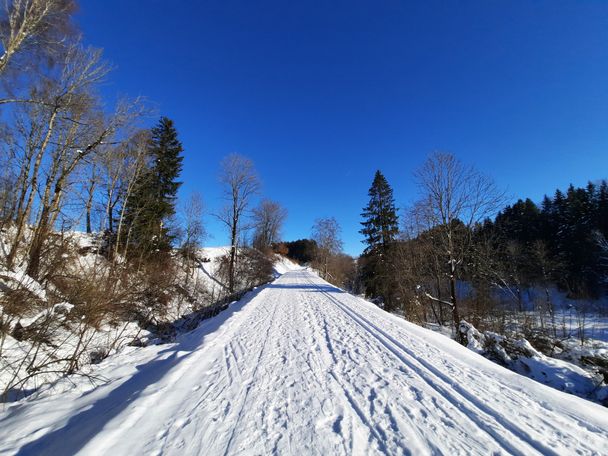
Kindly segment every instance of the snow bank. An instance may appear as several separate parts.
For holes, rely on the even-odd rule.
[[[564,360],[546,356],[537,350],[525,338],[513,339],[490,331],[482,332],[478,331],[474,326],[463,320],[460,324],[460,332],[466,336],[467,345],[469,349],[510,369],[532,379],[556,389],[585,398],[608,405],[608,387],[602,374],[597,371],[588,371],[570,362]],[[603,351],[595,352],[588,347],[581,352],[600,357]]]

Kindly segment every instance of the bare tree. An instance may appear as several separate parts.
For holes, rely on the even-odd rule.
[[[238,154],[230,154],[221,163],[220,181],[223,186],[224,198],[227,202],[222,211],[215,216],[226,225],[229,232],[230,240],[230,255],[228,269],[228,288],[230,293],[235,292],[235,274],[238,251],[238,246],[242,227],[243,217],[251,203],[252,198],[260,192],[260,182],[251,160]]]
[[[44,91],[37,94],[37,98],[46,103],[21,106],[16,112],[16,128],[21,140],[15,149],[19,155],[17,165],[20,169],[17,181],[16,197],[12,217],[18,226],[15,239],[8,257],[8,266],[12,266],[26,224],[29,220],[36,194],[44,194],[43,198],[49,198],[53,186],[53,182],[58,175],[63,176],[55,190],[61,191],[61,185],[78,164],[86,155],[82,153],[86,147],[88,154],[96,147],[91,144],[85,144],[75,147],[76,138],[86,130],[90,132],[91,123],[97,123],[99,118],[92,119],[90,106],[93,100],[88,94],[91,87],[106,75],[107,69],[100,61],[101,53],[94,50],[82,50],[75,46],[66,56],[62,70],[55,81],[50,80]],[[39,188],[43,174],[42,166],[48,166],[45,191]]]
[[[124,225],[126,206],[133,193],[137,181],[146,166],[148,155],[148,147],[150,135],[149,130],[137,130],[129,135],[114,148],[106,148],[100,158],[102,197],[102,203],[104,207],[105,217],[101,228],[107,231],[113,239],[114,245],[110,250],[112,255],[118,254],[120,246],[128,243],[122,242],[123,236],[127,237],[129,233],[124,233]]]
[[[446,306],[443,302],[448,294],[445,280],[445,266],[440,250],[436,248],[436,230],[427,230],[419,205],[405,209],[401,218],[402,228],[399,241],[395,243],[395,247],[392,252],[395,268],[393,272],[397,277],[390,282],[397,287],[401,304],[402,310],[408,318],[426,322],[428,320],[429,307],[433,320],[442,326],[445,321],[444,310]],[[427,294],[433,296],[434,299],[428,299]],[[429,306],[422,304],[428,300]]]
[[[3,50],[0,60],[0,74],[5,69],[16,54],[30,50],[38,52],[45,51],[63,41],[63,36],[69,29],[70,16],[75,10],[75,2],[71,0],[14,0],[5,2],[0,23],[0,40]]]
[[[17,198],[13,215],[17,228],[7,263],[11,268],[24,235],[26,224],[33,218],[33,231],[26,256],[28,273],[34,277],[38,277],[39,262],[44,241],[58,219],[68,189],[73,183],[74,172],[95,161],[96,155],[110,143],[119,129],[139,114],[132,103],[119,103],[115,113],[109,116],[104,114],[94,89],[107,73],[107,67],[101,60],[101,52],[91,48],[83,49],[76,44],[67,53],[56,79],[49,79],[44,92],[39,93],[39,98],[49,101],[43,104],[24,105],[18,110],[23,115],[17,123],[21,135],[20,150],[20,169],[17,190]],[[31,213],[35,207],[37,214]]]
[[[181,248],[182,253],[188,262],[193,261],[196,249],[200,248],[206,234],[202,219],[204,207],[203,199],[199,193],[193,192],[184,207],[184,217],[183,240]]]
[[[150,135],[149,130],[141,130],[138,126],[138,121],[146,112],[142,99],[138,98],[134,100],[121,100],[119,111],[123,110],[123,119],[119,121],[121,129],[115,132],[111,141],[104,141],[93,154],[89,155],[83,162],[77,178],[79,186],[74,193],[79,196],[77,204],[83,206],[86,233],[91,233],[94,229],[106,232],[106,235],[115,233],[116,210],[120,209],[122,201],[126,196],[126,191],[129,187],[129,182],[141,169],[144,164]],[[97,225],[93,228],[93,212],[97,213]]]
[[[16,154],[11,148],[12,140],[8,137],[4,135],[0,135],[0,150],[3,150],[0,154],[0,230],[6,223],[10,223],[15,199],[16,182],[18,171],[15,166]]]
[[[277,202],[265,198],[257,207],[253,209],[253,224],[255,231],[253,241],[253,246],[259,250],[264,251],[270,248],[272,244],[278,242],[283,224],[287,216],[287,210]]]
[[[448,267],[447,274],[449,285],[449,300],[440,299],[429,294],[429,298],[451,307],[454,324],[458,328],[460,320],[457,290],[457,284],[465,258],[472,246],[473,227],[484,219],[494,214],[504,202],[504,194],[499,191],[492,180],[475,169],[462,163],[451,154],[438,152],[431,155],[415,175],[422,196],[417,205],[420,220],[426,230],[435,231],[434,244],[440,252]]]
[[[0,58],[0,77],[4,77],[11,66],[17,74],[27,74],[40,60],[52,61],[65,50],[69,42],[67,37],[75,35],[75,30],[70,18],[77,8],[74,0],[5,0],[3,9],[0,13],[0,43],[2,47]],[[3,103],[14,101],[26,101],[15,99],[2,99]]]
[[[312,237],[317,243],[317,262],[321,270],[324,280],[330,278],[329,270],[328,268],[331,258],[341,252],[343,244],[341,238],[341,228],[337,221],[334,217],[317,219],[314,224],[312,230]]]

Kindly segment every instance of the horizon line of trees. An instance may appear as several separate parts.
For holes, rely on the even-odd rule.
[[[434,152],[414,175],[422,197],[399,217],[394,201],[392,189],[380,171],[376,172],[369,193],[369,204],[362,210],[362,231],[366,247],[358,261],[359,278],[364,294],[390,311],[399,311],[412,320],[442,323],[451,322],[456,329],[462,319],[469,319],[479,324],[491,324],[501,317],[503,326],[505,311],[526,312],[531,305],[555,318],[551,289],[556,288],[572,299],[591,300],[606,296],[608,271],[608,183],[604,180],[579,189],[571,185],[565,192],[557,189],[553,197],[546,196],[539,206],[527,198],[508,205],[505,197],[490,178],[463,164],[450,154]],[[543,290],[542,298],[531,298],[530,290],[536,288]]]

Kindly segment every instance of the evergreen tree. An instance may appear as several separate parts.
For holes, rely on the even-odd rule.
[[[377,171],[368,193],[370,198],[368,205],[363,210],[362,217],[364,218],[360,232],[365,236],[364,242],[367,246],[361,259],[361,277],[367,296],[381,297],[388,309],[392,308],[392,283],[395,278],[390,266],[390,249],[398,233],[398,221],[392,189],[381,172]]]
[[[317,244],[315,240],[311,239],[300,239],[298,240],[284,243],[288,250],[287,257],[302,265],[307,264],[313,261],[317,254]]]
[[[540,211],[536,204],[528,198],[525,201],[520,199],[513,205],[506,208],[497,215],[495,222],[499,237],[506,241],[513,240],[517,241],[527,248],[530,248],[539,237],[541,228]]]
[[[151,136],[149,148],[149,166],[144,171],[136,183],[134,192],[127,202],[125,228],[128,234],[122,238],[127,239],[134,253],[144,254],[156,251],[168,251],[174,238],[169,229],[169,223],[175,212],[175,206],[178,190],[181,184],[178,179],[182,169],[182,156],[183,148],[172,120],[162,117],[156,127],[151,130]]]
[[[368,204],[363,210],[364,221],[362,222],[363,228],[360,232],[366,238],[364,242],[367,244],[366,252],[368,253],[379,248],[381,249],[381,253],[385,253],[387,248],[394,240],[398,232],[398,218],[396,212],[392,188],[391,188],[383,174],[378,170],[375,175],[372,185],[368,193],[370,200]]]
[[[563,278],[570,293],[574,296],[584,296],[590,294],[595,294],[595,280],[594,276],[597,272],[598,262],[598,250],[594,235],[593,216],[593,203],[595,187],[591,185],[586,189],[569,186],[563,205],[561,221],[557,235],[558,257],[563,268]]]
[[[596,224],[597,228],[604,237],[608,239],[608,182],[604,180],[600,184],[596,200]]]
[[[495,242],[499,244],[494,246],[496,254],[495,260],[501,264],[501,273],[508,275],[510,280],[518,284],[518,288],[532,282],[539,273],[539,267],[535,264],[534,251],[534,245],[540,239],[542,228],[541,213],[537,205],[529,198],[524,201],[520,199],[513,206],[508,206],[497,215],[494,225]]]

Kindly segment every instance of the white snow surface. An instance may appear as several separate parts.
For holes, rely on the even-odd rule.
[[[290,271],[299,270],[304,268],[288,258],[280,255],[275,255],[275,259],[273,267],[275,272],[275,276],[277,277]]]
[[[80,377],[60,384],[6,407],[0,414],[0,454],[28,454],[201,455],[315,454],[319,455],[398,454],[524,454],[608,454],[608,410],[601,406],[558,391],[507,370],[443,336],[407,322],[326,283],[309,270],[288,271],[271,284],[260,288],[173,344],[127,349],[95,366],[95,374],[107,380],[95,388]]]

